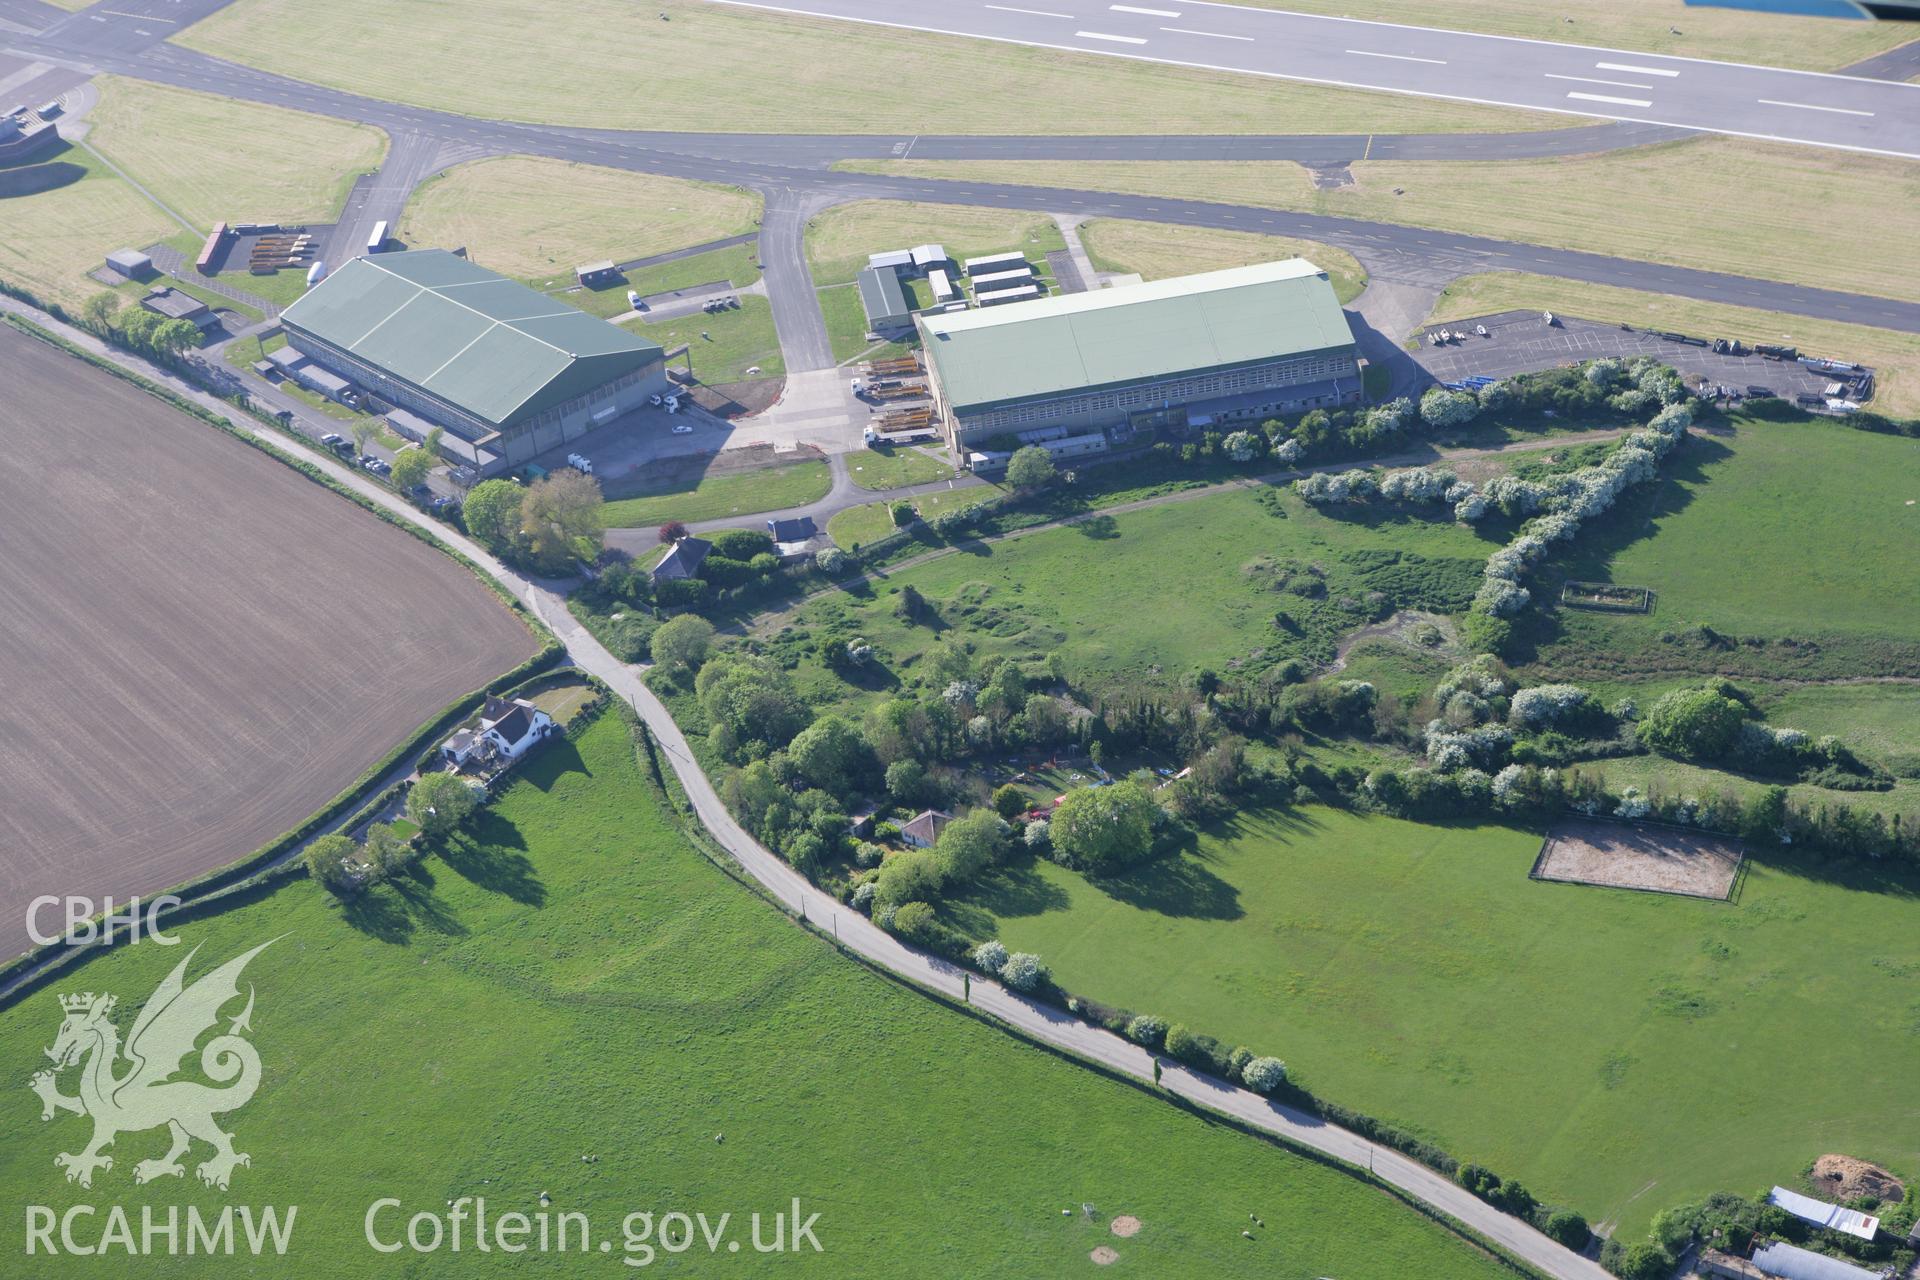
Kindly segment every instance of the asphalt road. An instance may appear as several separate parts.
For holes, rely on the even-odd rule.
[[[1507,269],[1920,333],[1920,304],[1499,240],[1315,214],[1288,213],[1206,202],[1098,193],[1062,187],[1034,187],[834,172],[789,164],[765,153],[769,139],[743,140],[741,135],[668,135],[565,129],[479,119],[371,99],[264,73],[163,43],[135,54],[0,32],[0,45],[27,56],[63,60],[150,80],[438,137],[483,151],[514,151],[691,179],[736,183],[767,193],[769,203],[762,247],[779,335],[793,370],[830,367],[831,354],[811,286],[800,289],[805,264],[795,249],[806,217],[819,208],[853,199],[924,200],[1256,231],[1321,240],[1370,256],[1392,255],[1452,273]],[[898,139],[915,156],[926,140]],[[1114,139],[1080,139],[1077,144],[1118,146]],[[814,139],[813,145],[830,149],[832,140]]]
[[[1146,0],[1132,5],[1086,0],[709,0],[714,3],[1085,53],[1459,101],[1646,123],[1920,159],[1920,87],[1892,82],[1298,13],[1200,0]]]
[[[650,729],[711,838],[781,904],[836,940],[838,946],[947,1000],[963,1001],[1028,1038],[1149,1084],[1157,1061],[1138,1045],[1004,988],[909,947],[811,884],[746,832],[728,812],[668,711],[641,679],[645,668],[620,663],[571,616],[560,593],[503,565],[479,544],[429,518],[387,489],[317,448],[273,435],[272,446],[311,465],[407,522],[424,527],[505,586],[557,634],[577,667],[599,678],[632,706]],[[1348,1130],[1160,1058],[1160,1088],[1290,1142],[1371,1172],[1372,1176],[1445,1213],[1558,1280],[1607,1280],[1607,1273],[1526,1224],[1479,1201],[1446,1177]],[[171,388],[231,419],[231,407],[127,352],[104,349],[105,358]],[[0,298],[0,310],[13,311],[98,351],[90,337],[14,299]],[[239,416],[238,429],[255,434],[265,431]],[[0,984],[0,994],[20,985]]]

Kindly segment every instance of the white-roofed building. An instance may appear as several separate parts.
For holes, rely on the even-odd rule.
[[[1813,1198],[1776,1185],[1769,1194],[1769,1203],[1814,1224],[1848,1234],[1864,1240],[1872,1240],[1878,1232],[1879,1218]]]
[[[1776,1241],[1755,1252],[1752,1263],[1765,1274],[1785,1280],[1884,1280],[1888,1272],[1871,1270],[1847,1261],[1811,1251],[1780,1241]]]

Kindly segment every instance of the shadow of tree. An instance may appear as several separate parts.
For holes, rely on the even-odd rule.
[[[975,880],[964,899],[948,897],[941,905],[941,914],[952,926],[971,937],[990,938],[999,934],[999,920],[1035,916],[1066,908],[1070,903],[1069,895],[1063,888],[1041,876],[1034,857],[1022,855]]]
[[[1096,888],[1123,903],[1170,917],[1230,921],[1244,916],[1237,889],[1204,865],[1206,859],[1196,849],[1183,851],[1116,875],[1089,880]]]
[[[478,887],[502,894],[520,903],[537,907],[545,905],[547,894],[530,858],[521,852],[526,846],[516,826],[489,814],[469,831],[456,832],[437,851],[443,865]]]
[[[1109,515],[1099,515],[1079,522],[1071,526],[1084,536],[1096,540],[1110,540],[1118,538],[1120,534],[1118,523],[1114,517]]]

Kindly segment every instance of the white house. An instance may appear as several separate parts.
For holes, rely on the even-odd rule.
[[[514,762],[557,729],[549,714],[524,699],[507,700],[489,695],[476,723],[457,731],[442,747],[442,758],[459,769],[494,759],[504,764]]]

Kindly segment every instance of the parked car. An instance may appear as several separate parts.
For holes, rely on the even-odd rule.
[[[345,442],[345,438],[337,433],[329,433],[322,436],[320,442],[325,447],[336,449]]]
[[[688,423],[681,423],[673,426],[672,433],[677,435],[686,434],[690,434],[694,431],[692,425]]]
[[[422,483],[418,483],[405,490],[406,496],[424,502],[432,496],[432,491],[429,485]]]

